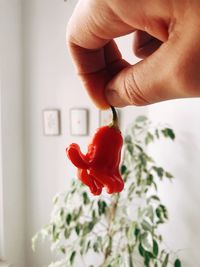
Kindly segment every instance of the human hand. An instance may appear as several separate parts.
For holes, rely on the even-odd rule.
[[[67,29],[67,42],[78,72],[90,96],[98,107],[104,109],[111,105],[120,107],[130,105],[144,105],[170,99],[200,96],[200,18],[199,14],[200,10],[200,1],[174,0],[153,0],[149,1],[145,0],[135,1],[137,0],[80,0],[69,22]],[[135,31],[135,39],[133,45],[133,50],[135,55],[143,59],[135,65],[131,65],[123,59],[121,54],[113,38],[125,35]]]

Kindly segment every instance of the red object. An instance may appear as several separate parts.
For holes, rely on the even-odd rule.
[[[119,167],[121,154],[121,149],[123,144],[123,140],[119,129],[117,125],[117,118],[115,112],[113,123],[109,126],[104,126],[98,129],[97,130],[91,142],[88,147],[88,151],[86,155],[82,153],[79,146],[74,143],[69,146],[66,150],[68,157],[71,161],[78,169],[78,177],[83,183],[89,187],[91,192],[95,195],[100,195],[104,186],[109,194],[121,192],[124,187],[124,183],[122,179],[119,171]]]

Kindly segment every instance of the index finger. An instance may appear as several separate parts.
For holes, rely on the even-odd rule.
[[[106,86],[113,76],[121,70],[129,65],[129,63],[122,59],[121,53],[119,51],[114,41],[112,40],[102,48],[95,50],[90,50],[80,47],[74,44],[70,46],[71,52],[76,63],[78,73],[89,95],[97,106],[102,109],[106,109],[110,106],[105,97],[104,91]]]

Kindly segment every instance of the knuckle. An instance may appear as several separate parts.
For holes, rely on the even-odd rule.
[[[145,105],[149,104],[149,103],[143,94],[142,90],[139,86],[139,85],[136,80],[136,76],[134,71],[130,70],[127,74],[125,79],[124,80],[124,88],[126,96],[130,105],[140,106],[141,105]]]

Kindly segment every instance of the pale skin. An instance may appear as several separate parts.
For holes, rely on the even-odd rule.
[[[121,107],[131,105],[145,105],[171,99],[191,97],[200,97],[200,0],[80,0],[67,26],[67,43],[78,73],[88,93],[96,105],[101,109],[105,109],[112,105],[117,107]],[[136,34],[133,43],[133,53],[142,59],[139,63],[132,65],[124,60],[114,40],[114,38],[128,34],[133,32]]]

